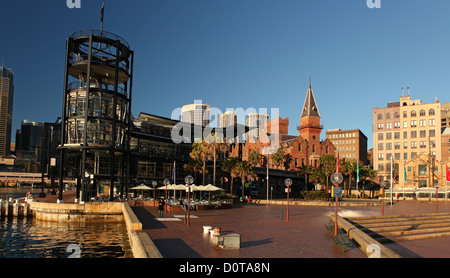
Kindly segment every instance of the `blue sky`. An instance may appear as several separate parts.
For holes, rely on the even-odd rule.
[[[135,52],[135,59],[132,112],[136,116],[141,112],[170,117],[173,110],[185,104],[200,100],[224,111],[228,108],[280,108],[280,117],[290,117],[290,134],[297,134],[296,128],[308,86],[308,77],[312,75],[312,84],[324,126],[323,139],[327,129],[361,129],[369,139],[369,147],[372,147],[372,107],[385,107],[388,101],[398,101],[402,87],[410,86],[411,97],[432,103],[436,97],[443,102],[449,102],[450,51],[450,0],[381,0],[381,9],[368,9],[365,0],[134,0],[106,0],[104,29],[125,38]],[[65,40],[76,30],[100,28],[100,11],[103,0],[81,0],[81,9],[68,9],[65,0],[2,0],[0,4],[1,31],[0,54],[6,66],[15,71],[15,94],[13,124],[13,135],[23,119],[52,122],[61,115],[64,72]]]

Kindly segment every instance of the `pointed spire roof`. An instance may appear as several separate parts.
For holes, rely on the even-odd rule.
[[[302,112],[301,117],[312,116],[320,117],[320,114],[316,103],[315,98],[311,85],[311,75],[309,81],[309,86],[304,104]]]

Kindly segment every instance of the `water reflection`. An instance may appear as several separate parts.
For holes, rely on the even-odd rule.
[[[67,258],[71,256],[77,256],[77,248],[81,258],[132,258],[132,253],[129,244],[125,224],[123,223],[58,223],[41,221],[34,219],[4,219],[0,220],[0,258]]]

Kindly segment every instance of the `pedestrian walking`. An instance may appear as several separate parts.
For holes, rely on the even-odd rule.
[[[163,198],[161,198],[158,203],[159,218],[162,218],[163,216],[164,209],[165,203],[165,202]]]

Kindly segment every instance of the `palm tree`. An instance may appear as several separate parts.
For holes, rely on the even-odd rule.
[[[299,170],[298,174],[300,175],[304,175],[305,179],[305,186],[307,190],[308,179],[308,176],[312,174],[313,174],[314,170],[312,166],[310,165],[303,165],[303,166],[299,168]]]
[[[250,163],[252,166],[256,166],[256,165],[261,163],[261,155],[258,151],[254,150],[252,151],[251,151],[249,155],[249,159],[248,159]]]
[[[330,175],[336,172],[336,159],[334,155],[323,155],[325,156],[321,156],[319,161],[324,174],[326,178],[326,185],[327,191],[329,188],[328,181]]]
[[[244,198],[245,192],[245,185],[246,181],[253,180],[257,177],[256,176],[253,171],[251,165],[245,161],[239,161],[232,170],[232,175],[234,174],[235,176],[240,178],[242,183],[242,198]]]
[[[229,174],[230,175],[231,183],[230,189],[230,193],[233,194],[233,181],[237,176],[232,171],[236,164],[240,162],[240,161],[238,158],[234,157],[229,157],[227,160],[222,163],[221,170],[224,172]]]
[[[205,174],[207,170],[206,169],[206,161],[210,155],[208,151],[208,144],[204,141],[200,142],[202,143],[193,143],[193,148],[190,154],[190,156],[193,160],[197,160],[202,161],[202,168],[201,172],[203,175],[203,186],[205,183]]]
[[[321,182],[324,182],[327,177],[323,169],[313,169],[313,173],[311,174],[310,179],[315,185]]]
[[[278,167],[284,163],[286,155],[285,154],[284,149],[280,148],[279,148],[276,153],[273,154],[272,157],[273,164],[277,166]]]
[[[349,183],[348,185],[344,178],[344,193],[347,189],[347,194],[346,194],[348,197],[348,187],[352,186],[351,185],[351,177],[353,173],[352,167],[352,163],[349,161],[345,161],[341,164],[340,168],[342,175],[348,177]]]
[[[206,151],[208,159],[212,159],[214,160],[213,177],[213,184],[215,187],[216,179],[216,161],[219,156],[220,153],[226,151],[228,147],[224,142],[223,138],[221,138],[218,134],[212,133],[204,140],[207,144],[207,149]],[[204,185],[204,180],[203,183]]]

